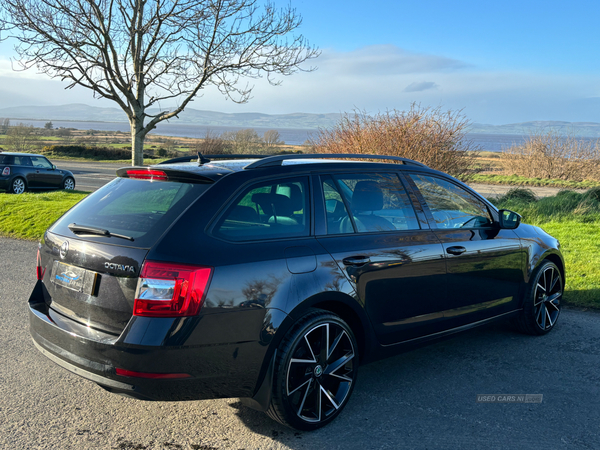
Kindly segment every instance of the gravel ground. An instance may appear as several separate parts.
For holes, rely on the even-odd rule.
[[[529,448],[533,449],[600,448],[600,314],[565,309],[555,330],[547,336],[538,338],[523,336],[500,324],[472,331],[425,348],[362,367],[356,388],[347,408],[334,423],[313,433],[299,433],[274,423],[264,414],[245,408],[235,399],[171,403],[143,402],[114,395],[54,365],[35,349],[29,336],[26,302],[35,280],[35,243],[0,238],[0,303],[3,309],[0,330],[0,448],[5,449],[294,449],[480,449]],[[543,394],[542,403],[477,403],[477,394]]]

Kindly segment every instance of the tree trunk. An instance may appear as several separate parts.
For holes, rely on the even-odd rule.
[[[143,119],[138,119],[137,117],[133,117],[130,122],[131,129],[132,147],[132,166],[143,166],[143,149],[145,137]]]

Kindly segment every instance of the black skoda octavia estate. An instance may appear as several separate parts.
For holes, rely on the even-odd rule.
[[[147,400],[192,400],[239,396],[246,405],[267,412],[273,419],[297,429],[312,430],[333,421],[349,401],[360,365],[496,319],[512,318],[521,331],[538,336],[552,330],[560,313],[565,273],[558,241],[537,227],[521,224],[518,213],[498,209],[460,181],[408,159],[371,156],[372,160],[396,160],[392,163],[352,161],[349,155],[285,155],[246,159],[210,160],[200,155],[197,161],[181,158],[160,165],[119,169],[117,178],[76,205],[48,229],[38,249],[37,282],[29,301],[30,329],[37,348],[55,363],[115,393]]]

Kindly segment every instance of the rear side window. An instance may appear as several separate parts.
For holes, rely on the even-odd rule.
[[[10,165],[14,164],[14,156],[12,155],[1,155],[0,153],[0,164],[3,164]]]
[[[226,211],[215,227],[215,235],[231,241],[245,241],[278,238],[287,238],[309,236],[310,220],[308,209],[308,185],[307,178],[302,178],[281,179],[252,185],[243,191]]]
[[[16,156],[15,159],[15,164],[17,165],[28,166],[32,166],[32,162],[30,157],[26,156]],[[48,166],[51,167],[51,166],[52,165]]]
[[[68,236],[73,234],[68,227],[69,224],[86,225],[107,230],[115,234],[120,234],[134,238],[133,242],[114,238],[92,235],[77,235],[86,239],[145,248],[152,246],[174,220],[200,195],[211,185],[199,184],[141,180],[117,178],[82,201],[69,211],[51,228],[52,232]]]

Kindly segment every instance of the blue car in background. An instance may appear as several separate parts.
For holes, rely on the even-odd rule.
[[[5,190],[10,193],[21,194],[27,190],[48,189],[56,189],[75,190],[75,180],[72,172],[65,170],[59,169],[48,160],[45,156],[41,155],[25,153],[16,153],[2,152],[0,155],[0,190]]]

